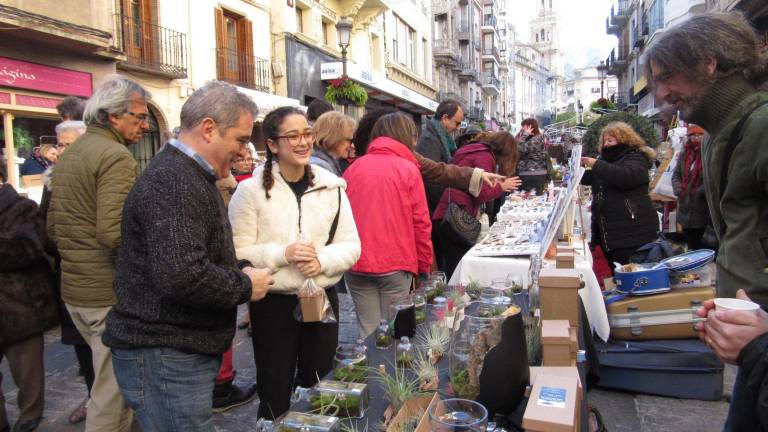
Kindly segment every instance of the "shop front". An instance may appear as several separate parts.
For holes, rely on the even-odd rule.
[[[2,120],[0,127],[0,137],[2,152],[6,157],[10,183],[16,188],[20,186],[18,167],[23,160],[31,155],[34,148],[44,144],[56,144],[55,127],[60,120],[55,107],[67,94],[86,98],[91,95],[93,88],[93,81],[91,73],[87,72],[44,65],[0,56],[0,113]]]
[[[367,109],[383,106],[391,106],[412,115],[417,125],[421,125],[423,115],[432,115],[437,108],[438,102],[386,77],[378,71],[372,70],[367,70],[352,62],[347,62],[347,74],[349,78],[359,83],[367,90],[369,97],[365,107]],[[343,72],[343,64],[339,62],[328,62],[321,65],[320,80],[324,82],[340,78]]]

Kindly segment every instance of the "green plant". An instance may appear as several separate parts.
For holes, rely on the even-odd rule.
[[[435,297],[441,296],[444,294],[445,284],[441,282],[437,282],[433,287],[426,291],[425,295],[425,299],[427,303],[432,303]]]
[[[342,417],[360,417],[360,396],[345,396],[337,394],[327,393],[322,393],[311,396],[310,401],[313,411],[322,415]]]
[[[434,324],[426,327],[420,327],[417,331],[415,339],[415,343],[426,351],[430,353],[433,358],[439,359],[445,352],[447,346],[450,341],[450,333],[448,328]]]
[[[422,351],[417,351],[413,369],[421,384],[422,388],[438,378],[438,369],[427,354]]]
[[[387,335],[378,335],[376,339],[376,346],[380,348],[386,348],[390,347],[392,343],[392,339],[391,336]]]
[[[33,150],[34,144],[34,140],[30,133],[26,130],[21,128],[15,127],[13,130],[13,136],[14,146],[18,149],[25,149],[29,151]]]
[[[463,398],[474,398],[475,394],[470,385],[469,369],[463,368],[455,368],[451,374],[451,385],[454,395]]]
[[[403,369],[395,367],[394,373],[390,375],[385,371],[375,370],[375,378],[380,384],[386,398],[396,413],[409,400],[426,394],[419,390],[419,382],[418,378],[409,378],[408,373]]]
[[[610,100],[605,98],[601,98],[596,101],[590,104],[590,111],[599,110],[616,110],[616,105]]]
[[[403,352],[398,355],[396,359],[396,365],[400,368],[401,368],[405,369],[410,367],[413,360],[413,356],[409,353]]]
[[[658,147],[660,140],[658,132],[650,121],[646,118],[637,114],[626,112],[607,113],[591,124],[587,131],[582,138],[583,151],[583,155],[588,156],[595,156],[599,152],[597,151],[601,131],[609,123],[619,121],[627,123],[641,136],[648,146],[654,148]]]
[[[353,365],[338,366],[334,371],[334,378],[337,380],[346,382],[363,383],[367,382],[369,370],[370,370],[365,364],[355,364]]]
[[[423,307],[421,308],[417,308],[415,311],[415,321],[416,325],[424,323],[426,320],[426,314],[424,309]]]
[[[368,98],[368,93],[362,86],[353,81],[347,76],[342,76],[341,78],[329,81],[330,83],[326,89],[325,98],[328,102],[336,104],[343,102],[346,100],[353,102],[356,106],[364,106]]]
[[[470,278],[469,282],[466,288],[466,292],[468,296],[469,296],[471,300],[476,300],[480,298],[482,290],[482,288],[479,281]]]

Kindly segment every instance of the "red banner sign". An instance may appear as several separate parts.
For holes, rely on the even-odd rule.
[[[92,94],[92,77],[89,73],[25,62],[4,57],[0,57],[0,86],[20,88],[41,91],[58,94],[88,97]]]

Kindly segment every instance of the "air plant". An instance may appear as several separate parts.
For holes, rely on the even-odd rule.
[[[477,280],[470,278],[466,290],[467,295],[469,296],[471,300],[476,300],[480,298],[482,290],[481,284]]]
[[[435,324],[425,327],[420,327],[417,331],[415,342],[417,345],[430,354],[430,359],[434,365],[445,353],[447,345],[450,341],[450,333],[448,328]]]
[[[378,380],[384,392],[385,397],[389,402],[394,412],[398,412],[407,401],[416,397],[425,395],[419,389],[419,382],[418,378],[411,379],[405,369],[394,367],[394,372],[388,375],[387,371],[375,370],[374,375],[374,379]]]
[[[433,391],[437,390],[438,384],[438,369],[432,362],[429,353],[422,351],[417,351],[416,357],[414,362],[413,369],[420,383],[420,390],[425,391]]]

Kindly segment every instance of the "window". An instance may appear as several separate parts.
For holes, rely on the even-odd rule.
[[[539,36],[538,32],[535,36],[535,39],[538,44],[539,41]]]
[[[269,90],[268,76],[268,69],[255,58],[253,54],[252,22],[244,17],[218,7],[215,10],[216,36],[217,70],[218,79],[230,82],[245,87]],[[259,84],[257,86],[257,76]]]
[[[545,34],[545,30],[543,29],[541,29],[540,34],[540,38],[542,42],[544,42]]]
[[[296,20],[296,26],[297,32],[302,33],[304,33],[303,20],[303,15],[304,11],[300,8],[298,6],[295,8]]]
[[[600,88],[598,87],[595,87],[591,88],[591,93],[600,93]]]
[[[332,27],[328,21],[323,20],[322,23],[322,36],[323,44],[327,46],[328,46],[332,45],[332,41],[331,28]]]
[[[396,34],[393,41],[393,56],[396,60],[398,62],[413,71],[416,69],[416,55],[415,57],[416,34],[414,30],[399,17],[395,15],[396,27]]]
[[[426,38],[422,38],[422,48],[423,70],[423,77],[428,79],[429,73],[429,60],[428,43]]]
[[[124,49],[129,60],[134,63],[145,64],[152,64],[154,60],[158,57],[157,50],[153,49],[159,39],[159,35],[155,36],[156,28],[156,11],[149,0],[122,0],[122,25]]]

